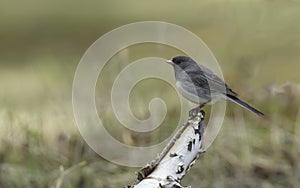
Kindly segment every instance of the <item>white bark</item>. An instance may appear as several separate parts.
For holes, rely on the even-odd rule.
[[[159,160],[157,165],[153,171],[148,176],[141,180],[138,184],[133,186],[135,188],[170,188],[176,187],[178,188],[183,187],[180,183],[182,179],[187,172],[194,163],[201,153],[203,153],[202,148],[202,138],[204,131],[204,113],[198,109],[191,111],[189,119],[187,123],[183,125],[183,129],[182,127],[174,137],[168,146],[168,151]]]

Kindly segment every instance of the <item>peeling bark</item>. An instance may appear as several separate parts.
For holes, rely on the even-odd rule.
[[[202,149],[203,136],[204,132],[204,112],[198,108],[190,111],[188,121],[179,129],[171,140],[158,157],[158,158],[152,161],[143,168],[137,173],[137,180],[128,188],[183,188],[180,182],[198,158],[200,154],[205,153]]]

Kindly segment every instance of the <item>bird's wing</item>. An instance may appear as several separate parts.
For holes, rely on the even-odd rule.
[[[189,75],[190,75],[189,79],[196,85],[207,90],[208,90],[212,93],[222,93],[226,95],[229,94],[235,96],[237,96],[237,94],[229,88],[227,84],[220,78],[216,75],[209,69],[201,65],[199,65],[200,68],[202,72],[199,72],[199,68],[197,71],[191,70],[187,70]]]
[[[210,91],[208,86],[207,81],[199,79],[197,83],[193,82],[194,81],[187,80],[181,81],[180,87],[186,91],[190,93],[193,93],[194,95],[198,94],[198,96],[202,96],[203,97],[208,96],[206,97],[210,98]],[[200,83],[200,82],[204,81],[201,84],[201,88],[199,87]]]

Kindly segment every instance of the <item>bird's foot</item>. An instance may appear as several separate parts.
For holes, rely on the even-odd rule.
[[[190,117],[194,117],[198,115],[199,113],[203,114],[204,117],[205,113],[201,108],[201,106],[197,106],[199,107],[194,108],[189,111],[189,115]]]

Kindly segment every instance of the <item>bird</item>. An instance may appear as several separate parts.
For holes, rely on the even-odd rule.
[[[227,84],[210,69],[202,65],[197,63],[189,57],[185,56],[177,56],[168,61],[167,59],[167,63],[171,64],[174,70],[176,83],[176,87],[179,92],[183,97],[192,102],[199,105],[200,109],[206,105],[210,105],[220,100],[231,101],[256,114],[259,116],[265,116],[262,112],[258,110],[242,100],[238,98],[238,94],[231,89]]]

